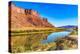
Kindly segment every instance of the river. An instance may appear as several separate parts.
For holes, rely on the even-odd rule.
[[[58,32],[52,33],[49,35],[48,36],[46,40],[42,40],[42,43],[49,43],[55,41],[56,39],[64,37],[69,35],[71,33],[68,31],[61,31],[63,32]]]
[[[45,43],[49,43],[54,42],[57,38],[61,38],[69,35],[71,33],[68,31],[61,31],[63,32],[58,32],[48,33],[44,34],[44,33],[33,34],[25,35],[21,36],[23,35],[19,36],[11,36],[11,42],[12,52],[20,52],[33,51],[37,50],[43,47]]]

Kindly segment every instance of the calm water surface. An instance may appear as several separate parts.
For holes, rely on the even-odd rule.
[[[62,32],[58,32],[52,33],[49,35],[48,36],[46,40],[43,40],[40,42],[45,43],[49,43],[55,41],[56,39],[64,37],[69,35],[71,33],[68,31],[64,31]]]
[[[42,48],[41,44],[50,43],[55,41],[56,39],[61,37],[61,38],[69,35],[70,32],[68,31],[64,31],[62,32],[58,32],[45,34],[44,33],[34,34],[27,35],[19,36],[11,36],[11,42],[12,52],[24,52],[30,50],[31,51],[32,50],[36,50],[40,48],[41,46]]]

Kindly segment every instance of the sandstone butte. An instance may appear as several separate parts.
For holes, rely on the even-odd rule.
[[[53,28],[54,26],[48,22],[47,18],[45,18],[41,17],[39,13],[36,11],[32,9],[26,9],[19,7],[18,7],[12,3],[10,3],[9,6],[9,25],[12,30],[19,29],[26,29],[39,28]]]

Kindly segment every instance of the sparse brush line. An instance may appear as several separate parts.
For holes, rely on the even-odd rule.
[[[53,31],[57,32],[58,31],[63,31],[67,29],[59,28],[48,28],[44,29],[46,28],[42,29],[37,28],[39,29],[34,28],[36,29],[31,29],[25,30],[27,29],[23,30],[22,29],[16,30],[18,29],[14,30],[13,30],[8,31],[14,33],[18,33],[31,32],[39,32],[44,31],[42,32],[49,31]]]
[[[33,34],[44,33],[52,33],[54,31],[44,31],[46,32],[42,31],[40,32],[28,32],[16,33],[11,32],[11,36],[19,36],[24,35]]]
[[[42,32],[49,31],[55,31],[53,30],[26,30],[22,31],[8,31],[14,33],[19,33],[30,32],[40,32],[44,31]]]

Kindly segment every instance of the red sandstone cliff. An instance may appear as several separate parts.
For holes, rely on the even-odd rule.
[[[35,11],[31,9],[24,9],[16,6],[12,4],[9,4],[9,11],[10,17],[9,15],[10,21],[9,23],[11,23],[11,28],[18,28],[31,27],[55,27],[49,23],[47,19],[48,18],[41,18],[41,17],[38,12]]]

